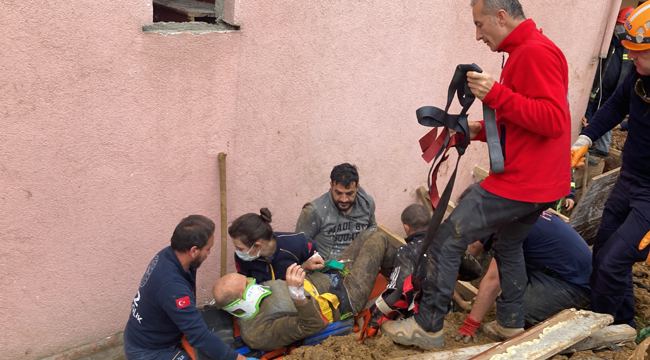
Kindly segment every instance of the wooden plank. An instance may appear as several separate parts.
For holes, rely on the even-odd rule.
[[[389,240],[393,246],[398,247],[402,246],[402,245],[406,244],[406,241],[400,236],[393,232],[389,229],[383,225],[379,224],[377,226],[377,230],[383,232],[387,235]]]
[[[487,344],[474,346],[445,351],[440,351],[408,356],[394,359],[392,360],[466,360],[497,345],[498,343]]]
[[[420,200],[424,206],[428,209],[430,215],[433,215],[433,207],[432,207],[429,194],[424,186],[422,186],[416,190],[417,195]],[[450,213],[455,209],[456,205],[453,201],[450,200],[447,207],[446,212]]]
[[[625,324],[620,325],[614,325],[608,326],[592,334],[588,337],[564,350],[561,354],[565,354],[599,348],[613,343],[618,344],[624,342],[630,342],[635,341],[637,333],[633,328]]]
[[[433,216],[433,210],[429,195],[425,187],[421,185],[416,191],[417,194],[419,198],[422,203],[428,210],[431,216],[432,214]]]
[[[564,215],[551,208],[550,208],[546,210],[546,211],[551,213],[557,216],[567,223],[569,223],[570,219]]]
[[[463,300],[468,301],[473,301],[475,298],[478,291],[478,289],[476,288],[468,282],[464,281],[457,281],[454,290],[461,296]]]
[[[477,165],[476,165],[472,173],[474,177],[475,177],[480,180],[485,180],[489,175],[489,171]]]
[[[585,195],[577,205],[572,214],[569,223],[583,238],[588,244],[592,244],[599,226],[605,203],[619,175],[620,168],[618,168],[593,178],[587,187]]]
[[[541,323],[472,358],[476,360],[512,360],[516,359],[537,360],[543,360],[549,358],[570,346],[586,338],[595,332],[605,327],[613,321],[613,316],[606,314],[599,314],[583,310],[567,309]]]
[[[213,4],[198,1],[194,0],[153,0],[154,4],[159,6],[164,7],[176,12],[187,15],[191,18],[198,17],[215,17],[215,5]]]
[[[639,344],[633,353],[629,358],[629,360],[642,360],[647,359],[647,354],[648,348],[650,345],[650,338],[647,338]]]
[[[455,209],[456,205],[455,203],[450,200],[447,207],[446,212],[450,214]]]

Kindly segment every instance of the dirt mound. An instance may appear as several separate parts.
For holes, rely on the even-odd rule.
[[[619,130],[620,129],[614,129],[612,132],[612,137],[610,145],[610,148],[613,148],[617,150],[622,150],[627,136],[627,132]]]
[[[644,319],[650,322],[650,266],[645,263],[638,263],[633,266],[633,280],[636,284],[634,289],[635,299],[635,312],[637,317]],[[637,324],[638,328],[642,324]]]
[[[328,338],[321,345],[311,346],[304,346],[297,349],[289,356],[285,357],[286,360],[334,360],[338,359],[345,360],[357,359],[362,360],[383,360],[404,357],[429,352],[413,346],[405,346],[394,343],[379,332],[376,338],[364,339],[363,343],[358,343],[359,334],[355,333],[345,336]],[[445,336],[446,344],[442,351],[494,342],[479,332],[478,343],[471,342],[467,344],[455,341],[452,337],[455,332],[459,330],[466,318],[466,313],[457,312],[446,315],[445,320]],[[494,310],[485,317],[489,320],[494,320]]]
[[[304,346],[297,349],[289,356],[285,357],[286,360],[334,360],[338,359],[347,360],[357,359],[364,360],[384,360],[410,356],[433,351],[424,351],[416,347],[404,346],[394,343],[379,332],[375,338],[365,339],[362,344],[358,342],[359,334],[355,333],[346,336],[329,338],[320,345],[312,346]],[[478,343],[471,342],[467,344],[453,340],[452,336],[459,330],[466,318],[466,313],[456,312],[446,315],[445,320],[445,332],[446,346],[441,351],[489,343],[493,342],[479,330]],[[551,360],[607,359],[614,360],[627,360],[636,347],[635,343],[623,345],[622,351],[602,351],[598,352],[586,351],[568,355],[555,355]],[[638,284],[635,288],[636,311],[637,317],[650,320],[650,292],[644,288],[640,288]],[[644,263],[638,263],[633,266],[634,281],[647,286],[650,290],[650,266]],[[495,320],[496,316],[496,306],[493,306],[486,316],[484,323]]]

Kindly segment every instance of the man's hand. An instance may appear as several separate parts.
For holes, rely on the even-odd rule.
[[[324,266],[324,261],[322,257],[317,253],[316,253],[306,261],[303,263],[302,267],[304,270],[311,271],[318,269],[322,269]]]
[[[473,320],[468,314],[466,321],[463,324],[460,330],[453,336],[456,341],[462,341],[467,344],[471,338],[475,343],[478,342],[477,335],[476,333],[481,323],[481,322]]]
[[[304,287],[303,287],[305,276],[305,272],[302,267],[294,263],[287,269],[285,281],[288,287],[290,297],[296,305],[305,305],[308,301],[304,293]]]
[[[567,210],[571,210],[574,206],[575,205],[575,201],[572,199],[565,199],[565,208],[566,206]]]
[[[286,281],[287,286],[293,286],[298,288],[302,287],[305,277],[305,272],[302,267],[294,263],[287,269],[285,283]]]
[[[582,121],[582,123],[583,127],[587,127],[588,125],[588,119],[587,121],[586,117],[583,116]]]
[[[470,140],[474,139],[482,129],[482,126],[480,122],[470,121],[468,122],[470,133]]]
[[[584,165],[585,158],[584,157],[587,152],[588,147],[592,145],[591,139],[585,135],[580,135],[577,140],[571,148],[571,167],[580,167]]]
[[[471,71],[467,73],[468,84],[471,91],[474,95],[482,101],[486,96],[489,92],[493,86],[495,82],[494,78],[489,74],[485,72],[480,73]]]

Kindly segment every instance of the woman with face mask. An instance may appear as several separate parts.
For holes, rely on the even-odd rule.
[[[235,248],[235,259],[237,271],[247,277],[252,277],[259,283],[269,280],[285,280],[285,275],[288,267],[295,263],[302,266],[305,271],[311,271],[323,268],[324,263],[311,239],[300,233],[274,232],[270,224],[272,216],[270,211],[266,208],[262,208],[259,214],[250,213],[243,215],[236,219],[228,229],[229,234]]]

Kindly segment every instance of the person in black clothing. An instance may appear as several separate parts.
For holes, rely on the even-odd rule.
[[[591,309],[596,312],[614,315],[614,324],[628,324],[634,328],[635,304],[632,267],[635,262],[643,261],[647,258],[650,248],[641,245],[641,240],[650,235],[650,148],[650,66],[650,2],[646,2],[631,14],[626,24],[626,31],[623,35],[622,45],[629,49],[629,57],[634,59],[635,66],[610,98],[595,115],[590,124],[582,132],[572,147],[572,166],[576,165],[592,143],[618,124],[629,114],[628,126],[630,130],[624,145],[620,174],[606,202],[599,228],[593,244],[593,269],[590,284],[592,290]]]
[[[243,360],[247,359],[234,351],[208,329],[196,304],[196,271],[209,255],[214,242],[215,225],[209,218],[199,215],[190,215],[182,220],[175,229],[171,239],[171,245],[158,252],[150,262],[140,283],[139,288],[132,302],[131,311],[124,333],[124,349],[128,360],[190,360],[190,355],[179,347],[183,334],[187,334],[187,340],[192,347],[201,350],[215,360]]]
[[[618,85],[622,83],[633,64],[632,60],[628,56],[628,49],[626,49],[615,34],[611,40],[607,56],[602,62],[596,73],[593,84],[592,90],[586,112],[583,121],[585,125],[590,123],[597,110],[609,99],[616,89]],[[593,143],[595,149],[589,152],[593,155],[601,157],[605,157],[609,156],[609,149],[611,141],[612,132],[610,130]],[[635,9],[632,7],[626,7],[621,10],[618,15],[616,24],[616,28],[623,27],[626,20]],[[590,166],[597,165],[596,161],[591,159]]]
[[[235,257],[237,272],[247,277],[254,277],[258,284],[270,280],[284,280],[288,268],[294,263],[302,266],[305,271],[311,271],[323,268],[324,264],[323,258],[318,254],[316,244],[308,237],[301,233],[274,232],[270,224],[272,217],[271,212],[266,208],[261,208],[260,214],[248,213],[237,218],[228,229],[229,234],[236,250]]]

